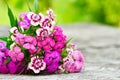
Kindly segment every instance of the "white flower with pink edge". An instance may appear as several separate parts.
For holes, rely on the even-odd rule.
[[[54,21],[55,15],[52,9],[49,9],[47,12],[48,17],[53,21]]]
[[[9,30],[11,34],[12,33],[14,34],[18,33],[18,31],[17,27],[14,27]]]
[[[43,22],[39,25],[41,25],[41,27],[45,28],[43,27],[48,27],[52,28],[55,24],[55,22],[50,20],[50,18],[46,17],[45,17]]]
[[[35,56],[31,58],[31,62],[29,63],[28,68],[32,70],[36,73],[38,73],[42,70],[45,70],[46,68],[46,64],[43,59],[37,56]]]
[[[42,36],[40,37],[44,38],[48,36],[52,33],[52,28],[46,27],[44,28],[40,28],[36,30],[37,37],[38,36]]]
[[[30,21],[32,25],[37,26],[44,20],[44,15],[42,13],[36,14],[32,12],[29,12],[27,15],[27,16]]]

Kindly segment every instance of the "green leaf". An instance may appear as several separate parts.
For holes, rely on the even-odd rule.
[[[8,58],[9,59],[4,62],[5,65],[9,63],[11,60],[12,59]]]
[[[0,40],[1,40],[6,42],[6,46],[9,50],[10,49],[10,45],[14,42],[8,37],[4,37],[0,38]]]
[[[7,39],[7,37],[3,37],[1,38],[0,39],[1,40],[7,42],[8,37]]]
[[[62,58],[68,57],[67,56],[68,54],[66,48],[64,49],[63,50],[61,54]]]
[[[26,0],[29,11],[31,12],[32,10],[30,7],[29,2],[30,1]]]
[[[7,48],[10,49],[10,46],[13,42],[10,37],[9,39],[8,37],[7,42]]]
[[[65,44],[67,45],[73,38],[71,38],[67,40]]]
[[[6,6],[7,4],[8,12],[8,16],[10,21],[11,27],[17,26],[16,25],[16,21],[14,17],[13,13],[9,6],[7,2],[7,0],[5,0]]]
[[[8,5],[8,14],[11,26],[12,27],[16,26],[16,21],[14,17],[13,13],[9,7]]]
[[[40,12],[39,11],[38,0],[34,0],[34,8],[36,13]]]
[[[14,28],[15,26],[18,27],[18,21],[16,17],[15,19],[15,24]]]

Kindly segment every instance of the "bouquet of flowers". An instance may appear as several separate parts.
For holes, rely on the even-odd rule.
[[[9,73],[12,74],[30,74],[49,73],[69,73],[80,72],[83,68],[84,58],[81,52],[77,50],[77,48],[74,44],[70,43],[69,43],[71,39],[67,40],[67,38],[62,29],[61,28],[61,27],[55,25],[55,20],[54,22],[55,17],[54,13],[51,8],[48,10],[46,15],[42,15],[44,14],[38,12],[37,8],[37,4],[36,0],[35,1],[35,12],[32,11],[28,12],[21,13],[18,18],[20,20],[17,20],[14,16],[11,10],[8,5],[8,13],[10,20],[11,25],[11,29],[9,31],[9,36],[0,38],[3,41],[0,41],[0,73],[5,74]]]

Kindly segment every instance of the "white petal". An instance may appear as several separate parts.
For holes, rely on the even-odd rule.
[[[13,50],[13,49],[16,44],[14,43],[13,43],[10,45],[10,49]]]
[[[39,57],[37,56],[35,56],[31,58],[31,62],[35,59]]]
[[[12,41],[15,41],[15,38],[12,34],[11,37]]]
[[[63,65],[59,66],[59,69],[62,71],[60,72],[65,72],[65,69],[61,66]]]
[[[39,73],[41,71],[39,69],[35,70],[37,69],[34,69],[34,66],[33,68],[31,62],[28,66],[28,68],[34,71],[34,73]]]
[[[18,31],[17,27],[14,27],[9,30],[11,33],[17,33]]]
[[[39,22],[35,22],[31,20],[31,24],[35,26],[39,25]]]
[[[39,73],[41,71],[39,69],[37,70],[34,69],[33,71],[36,73]]]
[[[20,27],[22,31],[23,32],[24,32],[24,28],[22,27]]]
[[[52,21],[51,24],[54,25],[55,25],[55,21]]]
[[[41,70],[45,70],[46,66],[46,64],[47,63],[43,62],[43,66],[39,69]]]
[[[39,28],[39,29],[36,30],[37,37],[38,36],[40,36],[40,31],[43,30]]]
[[[28,68],[31,69],[32,68],[32,64],[31,61],[28,65]]]
[[[35,13],[32,12],[29,12],[27,15],[28,19],[31,20],[31,15]]]
[[[42,19],[39,21],[41,22],[45,21],[43,20],[45,19],[43,14],[41,13],[38,14],[40,15]]]

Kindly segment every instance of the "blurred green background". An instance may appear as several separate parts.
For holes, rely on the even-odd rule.
[[[56,19],[57,23],[62,24],[78,22],[84,22],[99,23],[103,24],[112,25],[118,27],[120,27],[120,0],[38,0],[39,2],[40,11],[45,12],[48,8],[52,8],[54,11],[56,15]],[[10,7],[16,16],[18,16],[20,12],[25,12],[29,11],[27,5],[27,0],[7,0]],[[0,25],[7,25],[9,24],[9,20],[7,14],[7,8],[5,3],[4,0],[0,0]],[[28,0],[29,3],[31,8],[33,8],[33,1],[35,0]]]

